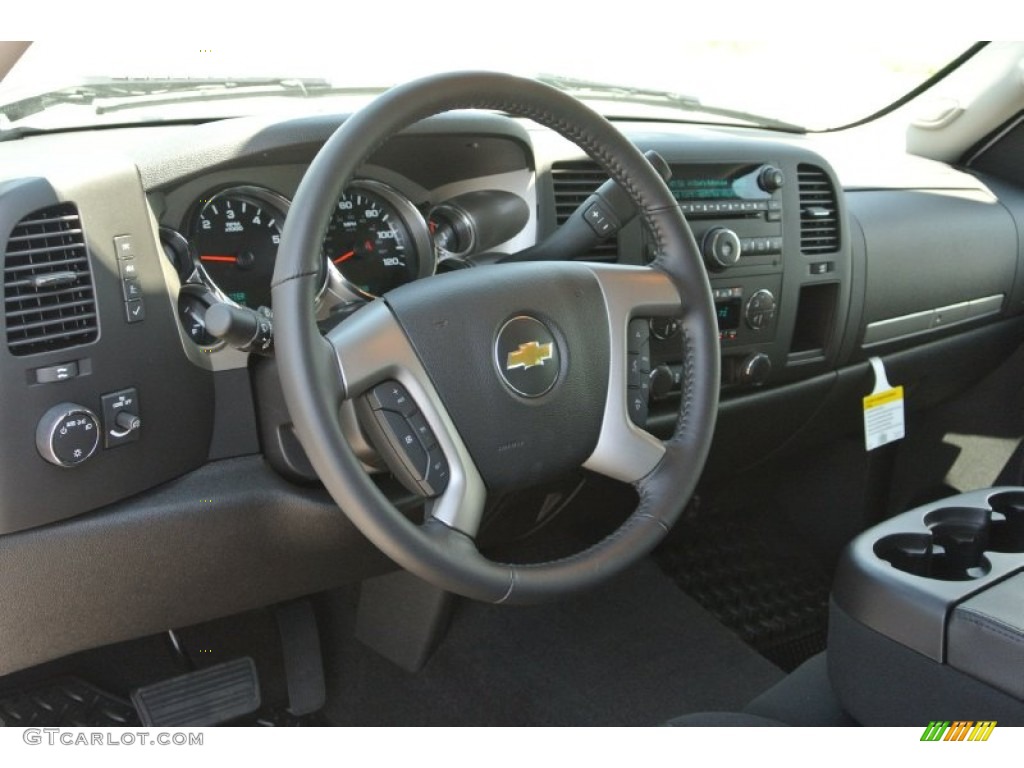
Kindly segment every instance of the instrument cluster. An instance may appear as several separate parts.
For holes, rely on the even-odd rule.
[[[353,181],[340,195],[322,241],[318,304],[325,302],[329,291],[331,305],[370,300],[406,283],[435,274],[440,260],[465,257],[479,241],[475,219],[458,208],[460,229],[451,227],[452,200],[424,211],[394,187],[376,180],[361,179]],[[178,303],[179,318],[189,338],[206,352],[218,349],[221,343],[206,330],[205,313],[216,302],[228,302],[271,315],[271,284],[279,245],[291,201],[267,187],[248,184],[216,188],[193,201],[180,231],[165,227],[160,230],[164,248],[182,280]]]

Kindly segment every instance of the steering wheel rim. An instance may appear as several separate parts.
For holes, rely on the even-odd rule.
[[[695,487],[709,449],[717,411],[719,368],[717,325],[710,285],[691,231],[665,184],[639,151],[606,120],[572,97],[535,81],[494,73],[454,73],[424,78],[391,90],[345,121],[317,155],[297,190],[282,234],[272,288],[277,352],[282,387],[297,436],[329,493],[362,533],[400,565],[445,590],[488,602],[527,603],[594,586],[648,553],[671,528]],[[648,268],[576,263],[511,264],[452,273],[405,286],[355,312],[325,338],[319,332],[312,313],[322,238],[336,201],[366,159],[390,137],[423,118],[453,109],[495,109],[535,120],[577,144],[613,177],[633,200],[653,236],[658,255]],[[517,284],[539,287],[560,280],[591,307],[603,302],[608,334],[594,348],[604,346],[608,364],[599,434],[583,466],[634,484],[640,499],[637,509],[614,533],[583,552],[556,561],[527,565],[501,564],[482,557],[473,541],[487,488],[454,421],[459,405],[438,393],[436,355],[430,371],[424,366],[426,339],[417,328],[429,306],[468,288],[494,292],[493,300],[512,300],[485,280],[459,274],[500,269]],[[415,525],[390,504],[362,468],[344,436],[337,417],[342,402],[366,391],[373,383],[392,378],[407,385],[452,466],[451,480],[422,525]],[[626,334],[629,317],[642,313],[680,316],[683,351],[683,393],[673,438],[663,443],[629,423],[625,405]],[[565,389],[585,378],[563,361]],[[586,359],[587,351],[578,346],[566,348],[566,360]],[[555,335],[567,345],[555,320]],[[571,326],[574,321],[564,313],[561,322]]]

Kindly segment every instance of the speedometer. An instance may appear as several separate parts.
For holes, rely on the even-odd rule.
[[[322,243],[325,257],[332,262],[348,286],[363,296],[376,297],[395,287],[433,273],[434,261],[423,217],[410,202],[386,185],[371,181],[357,181],[348,187],[339,199]]]

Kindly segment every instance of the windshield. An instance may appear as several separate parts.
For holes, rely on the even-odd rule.
[[[825,130],[864,119],[921,84],[970,47],[969,41],[907,41],[872,43],[833,40],[811,43],[685,41],[637,46],[626,55],[614,55],[609,37],[587,35],[576,18],[569,27],[509,20],[501,37],[459,38],[456,44],[440,45],[424,39],[424,30],[398,26],[388,29],[387,51],[424,51],[418,56],[381,55],[381,39],[373,34],[347,34],[334,46],[295,43],[273,45],[217,44],[205,49],[191,45],[86,45],[66,41],[34,43],[0,85],[0,128],[46,129],[168,120],[195,120],[287,110],[346,111],[389,86],[430,73],[458,69],[487,69],[538,77],[591,103],[610,117],[669,119],[771,127],[783,130]]]

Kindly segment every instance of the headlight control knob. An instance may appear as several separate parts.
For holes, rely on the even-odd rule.
[[[741,243],[738,236],[733,230],[723,227],[715,227],[705,233],[702,244],[702,250],[705,262],[709,269],[717,271],[727,268],[736,264],[741,256]]]
[[[51,463],[61,467],[72,467],[82,463],[92,456],[98,447],[100,430],[97,417],[91,410],[83,406],[65,402],[54,406],[45,413],[38,424],[36,434],[36,447],[41,456]]]

